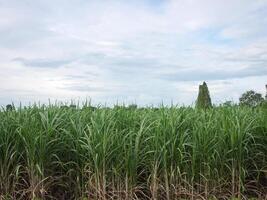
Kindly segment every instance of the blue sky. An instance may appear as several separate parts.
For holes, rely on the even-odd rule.
[[[265,95],[267,80],[267,0],[149,0],[111,0],[107,1],[95,0],[8,0],[0,0],[0,106],[12,102],[44,102],[56,100],[66,102],[73,100],[80,100],[91,99],[93,103],[112,104],[117,102],[134,103],[141,105],[176,103],[190,105],[194,103],[198,90],[198,85],[204,81],[208,83],[213,103],[219,103],[229,100],[238,101],[239,96],[246,90],[253,89]]]

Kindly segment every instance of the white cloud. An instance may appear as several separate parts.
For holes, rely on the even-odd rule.
[[[236,100],[238,95],[246,89],[248,80],[253,80],[252,89],[262,90],[267,73],[267,40],[265,28],[267,24],[267,0],[211,0],[197,1],[193,0],[139,1],[114,0],[106,2],[93,0],[89,1],[79,0],[65,1],[61,0],[21,1],[16,0],[6,1],[0,0],[0,89],[1,95],[0,104],[5,104],[11,101],[45,101],[49,98],[64,100],[76,98],[81,99],[91,97],[96,102],[135,101],[140,104],[160,103],[161,101],[191,104],[195,99],[199,82],[204,79],[208,81],[213,97],[217,102],[231,96]]]

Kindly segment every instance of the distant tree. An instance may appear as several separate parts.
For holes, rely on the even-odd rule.
[[[128,107],[128,109],[137,109],[137,105],[135,104],[130,104]]]
[[[67,105],[63,105],[59,107],[62,109],[68,109],[68,106]]]
[[[114,109],[125,109],[127,107],[124,105],[114,105]]]
[[[69,106],[69,108],[74,109],[78,108],[77,107],[76,105],[72,104]]]
[[[234,102],[232,101],[226,101],[220,105],[228,107],[230,106],[233,106],[234,104]]]
[[[92,112],[93,111],[97,110],[97,107],[91,106],[89,106],[89,108]]]
[[[196,107],[199,108],[205,109],[213,107],[212,106],[211,100],[207,84],[206,85],[206,81],[205,83],[204,81],[202,85],[199,85],[199,91],[196,103]]]
[[[249,91],[248,91],[242,94],[242,95],[239,99],[239,105],[244,106],[256,107],[257,106],[263,103],[264,101],[264,97],[263,99],[262,94],[258,93],[254,92],[256,91],[251,90]]]
[[[14,108],[14,106],[10,104],[9,104],[7,105],[6,106],[6,111],[12,111]]]

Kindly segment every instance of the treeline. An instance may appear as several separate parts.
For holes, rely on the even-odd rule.
[[[236,105],[243,106],[254,107],[261,106],[267,108],[267,84],[266,86],[266,91],[265,100],[262,95],[262,94],[256,92],[252,90],[247,91],[241,95],[239,99],[239,103],[235,103],[231,101],[227,101],[223,103],[222,103],[218,106],[238,106]],[[199,85],[199,90],[196,102],[195,103],[195,107],[199,109],[206,109],[214,107],[217,105],[213,105],[211,99],[208,87],[205,81],[203,84]],[[68,105],[64,104],[59,104],[60,108],[63,109],[78,109],[79,107],[78,105],[72,104]],[[114,108],[122,108],[122,107],[126,109],[137,109],[138,107],[136,104],[131,104],[127,106],[125,105],[115,105]],[[86,102],[82,107],[84,109],[88,109],[95,110],[101,107],[102,106],[96,107],[92,106],[90,103]],[[14,110],[15,106],[13,104],[9,104],[7,105],[6,106],[6,110],[9,111]],[[150,108],[154,109],[158,109],[155,107],[150,107]],[[144,109],[146,108],[141,108],[139,107],[139,109]]]

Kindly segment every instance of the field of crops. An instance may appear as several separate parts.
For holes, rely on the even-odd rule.
[[[34,106],[26,108],[0,112],[0,199],[104,199],[165,199],[169,200],[180,199],[204,199],[255,198],[262,199],[266,198],[267,176],[267,112],[263,109],[242,108],[237,106],[227,107],[219,107],[206,110],[199,110],[191,108],[166,107],[156,108],[127,108],[123,107],[94,109],[86,106],[80,109],[55,106]]]

